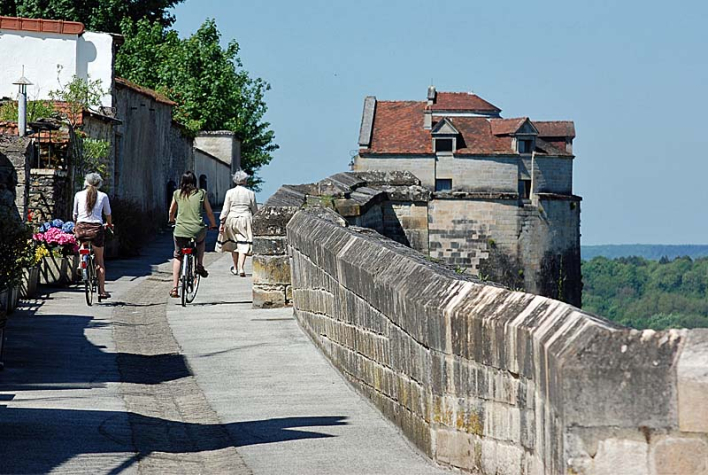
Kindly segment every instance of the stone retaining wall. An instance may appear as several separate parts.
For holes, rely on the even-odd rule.
[[[637,331],[626,329],[561,302],[542,297],[483,284],[426,260],[422,255],[371,230],[347,226],[347,221],[332,211],[314,208],[297,212],[287,225],[287,242],[292,258],[292,300],[298,321],[333,364],[426,454],[440,463],[487,475],[525,474],[630,475],[706,474],[708,463],[708,330]]]
[[[67,171],[51,169],[32,169],[30,173],[29,202],[29,209],[33,212],[36,221],[41,222],[58,218],[64,220],[72,220],[72,215],[73,197],[71,189],[71,179]]]

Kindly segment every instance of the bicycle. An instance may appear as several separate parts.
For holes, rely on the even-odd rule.
[[[91,242],[86,242],[80,247],[79,252],[81,259],[81,265],[82,279],[84,286],[86,302],[88,306],[92,306],[94,293],[97,293],[98,287],[98,279],[95,262],[95,257]],[[98,298],[98,302],[101,303],[101,297],[99,293]]]
[[[196,257],[197,251],[195,239],[191,239],[188,247],[181,248],[181,253],[183,257],[180,276],[181,296],[181,304],[184,308],[187,303],[191,303],[195,298],[198,290],[201,277],[196,271]]]

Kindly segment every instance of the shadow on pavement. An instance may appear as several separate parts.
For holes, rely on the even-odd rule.
[[[308,427],[321,427],[347,425],[345,418],[333,416],[280,418],[212,425],[177,422],[138,414],[112,411],[59,410],[11,408],[0,404],[0,418],[3,435],[0,447],[0,457],[3,473],[25,474],[46,473],[77,456],[92,454],[126,454],[127,459],[108,473],[120,473],[151,453],[185,454],[212,451],[233,447],[283,442],[305,439],[315,439],[336,437],[330,434],[302,429]]]

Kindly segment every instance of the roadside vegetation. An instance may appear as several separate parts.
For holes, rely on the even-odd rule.
[[[591,260],[582,262],[583,286],[583,309],[628,326],[639,329],[695,328],[708,326],[708,258],[691,259],[690,257],[680,257],[672,260],[665,258],[655,261],[639,257],[624,257],[610,260],[604,257],[596,257]]]

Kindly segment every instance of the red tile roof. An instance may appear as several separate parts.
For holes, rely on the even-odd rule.
[[[573,121],[535,121],[532,123],[536,126],[540,137],[552,137],[575,138],[575,129]]]
[[[515,133],[524,123],[528,119],[525,117],[521,118],[505,119],[494,119],[490,120],[492,134],[497,135],[509,135]]]
[[[491,112],[501,112],[499,108],[486,101],[475,94],[466,92],[438,92],[436,98],[435,103],[430,107],[434,111],[438,111],[442,110],[449,111],[468,111]]]
[[[0,29],[9,30],[48,33],[52,33],[70,35],[80,35],[84,33],[85,29],[83,23],[78,22],[58,20],[36,19],[2,16],[0,16]]]
[[[115,82],[116,86],[120,87],[124,87],[135,91],[139,93],[147,96],[154,100],[154,101],[173,106],[177,105],[177,103],[171,100],[162,94],[156,91],[136,84],[132,82],[125,79],[116,77]]]
[[[433,153],[430,131],[423,128],[423,114],[426,104],[425,102],[404,101],[377,101],[370,150],[375,153],[429,154]]]
[[[18,124],[14,122],[4,121],[0,121],[0,135],[18,135]]]
[[[359,152],[363,154],[400,155],[433,155],[431,131],[424,129],[424,112],[426,108],[426,102],[405,101],[378,101],[376,105],[371,140],[368,148],[362,148]],[[517,154],[513,147],[513,135],[528,118],[502,119],[483,117],[446,117],[460,133],[457,143],[456,155],[504,155]],[[566,136],[560,136],[556,141],[554,136],[548,136],[547,133],[570,133],[569,138],[574,137],[574,127],[572,122],[531,122],[539,131],[539,138],[544,137],[539,151],[546,154],[569,156],[573,154],[566,151]]]

